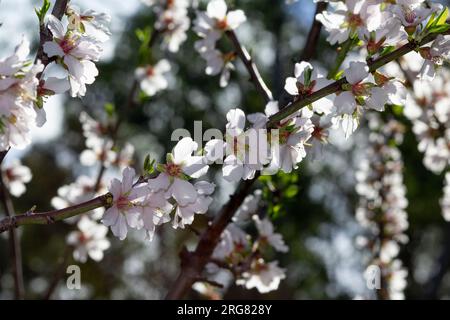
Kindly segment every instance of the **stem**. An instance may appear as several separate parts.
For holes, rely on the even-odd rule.
[[[9,233],[10,251],[13,268],[14,286],[14,296],[16,300],[23,299],[25,290],[24,291],[24,286],[22,264],[22,258],[20,242],[20,237],[15,229],[11,229]],[[12,217],[15,211],[10,195],[6,186],[4,183],[2,174],[0,172],[0,195],[3,206],[7,217]]]
[[[333,67],[329,72],[327,76],[328,79],[334,79],[336,76],[349,51],[350,51],[353,46],[355,40],[351,38],[348,38],[338,49],[338,54],[336,59],[336,63]]]
[[[62,209],[39,213],[30,212],[15,216],[7,217],[1,220],[0,221],[0,233],[1,233],[19,226],[26,225],[44,225],[69,218],[101,207],[109,207],[113,201],[113,197],[111,193],[107,193],[91,200],[72,206]]]
[[[313,56],[316,50],[317,45],[322,27],[322,23],[315,19],[316,16],[321,13],[327,8],[328,4],[327,2],[317,2],[316,10],[314,15],[314,19],[308,34],[303,51],[300,57],[300,61],[309,61]]]
[[[293,102],[277,113],[270,117],[267,127],[272,127],[277,123],[282,120],[301,109],[301,108],[310,104],[324,97],[340,90],[343,84],[348,83],[344,77],[305,97],[301,97]],[[446,35],[450,33],[448,30],[444,33],[436,33],[428,35],[419,42],[409,42],[396,50],[375,60],[368,62],[369,72],[374,72],[374,71],[390,62],[395,60],[419,47],[432,41],[440,34]]]
[[[173,300],[180,299],[186,295],[194,283],[199,279],[206,264],[208,263],[213,252],[220,239],[221,235],[231,220],[236,211],[242,203],[249,192],[253,184],[258,179],[259,173],[253,179],[242,181],[237,190],[231,197],[227,203],[218,213],[210,226],[204,231],[194,252],[187,252],[185,249],[181,254],[181,271],[172,288],[167,294],[166,299]]]
[[[260,74],[256,66],[247,50],[242,46],[233,30],[230,30],[225,33],[228,37],[232,43],[235,48],[236,52],[245,66],[250,75],[250,79],[253,83],[258,91],[263,97],[266,103],[274,99],[271,92],[265,83]]]

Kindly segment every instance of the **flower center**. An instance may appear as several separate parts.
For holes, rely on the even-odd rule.
[[[224,19],[220,20],[219,19],[216,23],[216,27],[221,30],[224,30],[228,28],[227,20],[226,17]]]
[[[73,40],[69,38],[64,38],[59,44],[59,45],[65,54],[67,54],[75,48],[75,44]]]
[[[80,232],[78,236],[78,241],[81,243],[86,243],[89,239],[89,237],[88,237],[82,232]]]
[[[410,24],[414,23],[417,17],[416,13],[413,10],[407,9],[405,11],[405,21],[409,23]]]
[[[364,95],[366,91],[365,87],[363,83],[358,83],[353,85],[352,86],[352,92],[354,96],[359,96]]]
[[[119,210],[122,210],[128,208],[130,203],[127,197],[122,195],[117,199],[116,204]]]
[[[350,14],[348,17],[348,23],[351,28],[356,28],[363,25],[363,21],[359,15],[357,14]]]
[[[146,70],[146,75],[149,77],[153,76],[155,73],[154,68],[152,66],[148,66]]]
[[[173,177],[178,177],[182,174],[182,170],[180,166],[173,163],[170,163],[165,165],[165,172],[169,175]]]
[[[316,83],[316,80],[312,80],[309,85],[306,86],[300,82],[297,82],[297,88],[300,94],[305,95],[309,95],[313,93],[313,90]]]

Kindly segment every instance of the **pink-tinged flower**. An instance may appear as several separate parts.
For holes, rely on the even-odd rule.
[[[51,14],[48,19],[48,27],[51,31],[53,35],[53,41],[48,41],[43,44],[44,52],[50,57],[60,57],[64,66],[68,72],[68,76],[71,88],[71,95],[80,97],[85,95],[86,89],[86,84],[92,84],[98,74],[98,70],[93,62],[98,60],[102,51],[98,41],[80,34],[68,32],[60,21]]]
[[[267,263],[262,259],[258,259],[252,263],[251,270],[243,274],[241,279],[238,279],[236,283],[244,286],[248,289],[256,288],[260,293],[267,293],[274,290],[278,289],[281,280],[285,278],[285,270],[278,267],[278,261]]]
[[[436,71],[436,68],[442,65],[445,59],[447,59],[450,55],[450,37],[448,36],[438,35],[430,47],[423,47],[419,49],[420,54],[425,60],[420,71],[418,76],[420,79],[430,81],[434,79]]]
[[[104,255],[104,251],[110,247],[110,243],[106,236],[109,228],[97,223],[86,216],[83,216],[77,224],[78,230],[71,232],[67,237],[67,243],[74,247],[73,256],[75,260],[84,263],[86,262],[88,257],[98,262],[102,260]]]
[[[109,192],[113,195],[113,202],[111,207],[107,209],[103,217],[102,221],[106,226],[110,226],[113,233],[116,236],[121,240],[125,239],[128,231],[128,227],[138,229],[142,228],[142,222],[140,219],[139,208],[136,204],[136,201],[144,196],[148,193],[148,189],[143,186],[139,186],[133,187],[133,180],[135,176],[135,171],[131,168],[124,168],[122,180],[113,179],[109,188]]]
[[[168,84],[166,77],[163,75],[170,71],[171,68],[169,63],[166,59],[162,59],[153,66],[149,65],[144,67],[140,67],[136,69],[135,74],[136,79],[139,81],[141,90],[148,96],[153,96],[158,92],[167,88]]]
[[[281,234],[274,232],[274,227],[272,223],[268,218],[260,219],[258,215],[254,215],[253,218],[254,221],[259,234],[259,239],[260,243],[264,244],[268,244],[276,250],[280,252],[286,252],[290,249],[286,245],[283,239]]]
[[[332,82],[316,71],[310,63],[303,61],[295,64],[294,75],[296,77],[290,77],[286,78],[284,89],[291,95],[296,96],[306,96],[326,86]],[[334,102],[329,98],[325,97],[312,103],[313,109],[315,112],[329,114]]]
[[[198,147],[197,143],[193,141],[190,137],[185,137],[178,142],[171,154],[167,154],[167,163],[158,167],[161,173],[155,178],[148,181],[148,188],[155,193],[164,189],[167,199],[173,197],[180,206],[185,206],[196,201],[197,197],[197,192],[194,186],[187,180],[191,178],[198,178],[206,174],[209,167],[206,162],[203,156],[193,156],[192,153],[196,151]]]
[[[31,170],[27,167],[23,165],[20,161],[16,159],[10,163],[5,165],[2,171],[3,181],[9,192],[15,197],[19,197],[26,192],[25,184],[31,181],[32,177]]]
[[[195,214],[205,214],[213,200],[210,196],[214,191],[215,185],[206,181],[199,181],[194,184],[194,186],[197,192],[197,198],[195,202],[188,204],[184,206],[178,205],[176,208],[173,224],[173,228],[184,228],[185,225],[189,225],[193,223]]]

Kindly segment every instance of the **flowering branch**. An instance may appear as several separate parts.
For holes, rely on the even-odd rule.
[[[267,126],[270,127],[306,106],[322,98],[334,93],[338,92],[347,81],[345,78],[341,78],[325,87],[305,97],[301,97],[297,100],[293,102],[285,108],[282,109],[277,113],[271,116]],[[368,61],[369,72],[373,72],[390,62],[396,60],[410,52],[417,49],[421,46],[426,44],[436,39],[439,34],[448,35],[448,31],[441,33],[436,33],[430,34],[418,42],[414,41],[411,41],[394,51],[383,56],[375,60]]]
[[[225,32],[228,37],[233,44],[235,48],[238,55],[244,64],[250,75],[250,79],[254,84],[259,93],[263,96],[266,102],[273,100],[273,97],[271,92],[265,83],[256,66],[252,58],[246,49],[242,46],[233,30],[229,30]]]
[[[49,224],[69,218],[102,207],[108,207],[111,205],[113,198],[110,193],[106,193],[91,200],[72,206],[62,209],[39,213],[35,213],[31,211],[20,215],[8,217],[0,220],[0,233],[1,233],[19,226],[35,224],[36,225],[44,225]]]

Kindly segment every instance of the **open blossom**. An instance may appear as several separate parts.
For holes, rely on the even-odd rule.
[[[185,225],[189,225],[193,223],[195,214],[205,214],[213,200],[210,196],[214,191],[215,185],[206,181],[199,181],[194,184],[194,186],[197,192],[197,198],[195,202],[188,204],[184,206],[180,205],[177,205],[173,222],[173,228],[184,228]]]
[[[176,52],[179,50],[180,46],[187,38],[186,33],[190,25],[190,21],[188,14],[189,0],[173,0],[169,1],[163,0],[143,0],[144,3],[149,6],[153,6],[153,9],[157,17],[155,24],[155,28],[159,31],[163,38],[162,46],[172,52]]]
[[[117,156],[116,152],[112,150],[113,145],[113,141],[109,139],[103,140],[91,140],[89,148],[84,150],[80,155],[80,161],[82,165],[88,166],[92,166],[100,163],[106,167],[108,167],[115,161]]]
[[[67,243],[74,247],[73,256],[75,260],[80,262],[85,263],[89,257],[95,261],[101,261],[104,255],[104,251],[110,247],[110,243],[106,236],[109,229],[103,225],[97,223],[86,216],[83,216],[77,224],[78,230],[70,232],[67,238]]]
[[[364,33],[376,30],[380,25],[382,21],[382,13],[380,4],[375,1],[367,0],[349,0],[344,3],[340,2],[334,3],[330,5],[331,9],[317,15],[316,19],[321,22],[328,33],[327,41],[331,44],[339,43],[340,44],[357,35],[361,38]]]
[[[69,22],[68,28],[82,33],[86,31],[91,31],[85,29],[93,29],[98,31],[107,36],[111,35],[109,28],[111,18],[108,14],[104,13],[100,13],[95,11],[91,9],[86,10],[82,12],[78,7],[72,5],[68,5],[66,12]]]
[[[424,4],[424,1],[398,0],[396,4],[390,6],[389,9],[401,22],[407,31],[411,34],[415,31],[417,26],[423,21],[429,17],[433,12],[438,11],[441,7],[434,4],[431,8],[427,8]]]
[[[228,181],[238,181],[242,179],[246,180],[254,177],[257,170],[261,170],[263,166],[268,161],[267,156],[263,151],[267,151],[266,147],[267,143],[267,135],[261,134],[263,130],[257,130],[253,129],[245,130],[246,119],[245,114],[241,109],[237,108],[229,111],[226,116],[228,121],[226,125],[226,136],[225,141],[215,139],[208,142],[205,147],[206,157],[211,161],[222,160],[224,149],[226,155],[224,160],[222,169],[223,177]]]
[[[149,192],[141,202],[137,203],[136,207],[140,215],[142,222],[143,227],[146,231],[148,239],[152,241],[154,234],[157,225],[158,226],[171,220],[169,215],[173,209],[173,205],[168,202],[165,196],[163,191],[158,192]]]
[[[16,159],[10,163],[5,165],[2,170],[2,176],[3,182],[11,194],[16,197],[20,197],[26,190],[25,184],[31,181],[32,177],[31,172],[29,168],[21,164],[20,160]]]
[[[285,270],[278,267],[278,261],[275,261],[267,263],[261,258],[253,263],[249,272],[244,273],[242,278],[237,281],[237,284],[245,286],[247,289],[251,289],[255,288],[261,293],[267,293],[278,289],[281,280],[285,278]]]
[[[141,90],[148,96],[153,96],[158,92],[167,88],[168,84],[167,80],[164,75],[166,73],[170,71],[170,65],[168,61],[164,59],[162,59],[153,66],[150,65],[142,67],[137,68],[135,72],[135,78],[139,81]]]
[[[304,96],[309,95],[331,83],[331,81],[326,78],[315,70],[310,63],[303,61],[295,64],[294,75],[296,77],[290,77],[286,78],[284,89],[291,95],[296,96]],[[333,103],[329,97],[325,97],[312,103],[313,109],[315,112],[329,114],[331,110]]]
[[[223,87],[227,86],[230,76],[230,70],[234,69],[232,62],[235,57],[235,52],[223,53],[216,48],[216,43],[221,37],[223,32],[236,29],[242,23],[246,20],[245,13],[241,10],[236,10],[227,12],[227,6],[224,0],[213,0],[208,3],[206,12],[198,12],[195,22],[194,31],[202,38],[195,43],[195,47],[200,54],[202,58],[206,60],[207,64],[205,72],[209,75],[216,75],[220,74],[220,86]]]
[[[247,250],[250,245],[250,238],[248,234],[244,232],[241,228],[234,223],[230,223],[227,227],[222,233],[218,244],[214,250],[213,254],[213,258],[220,260],[236,262],[236,258],[242,258],[236,256]]]
[[[273,247],[276,250],[280,252],[286,252],[289,250],[284,241],[280,233],[274,233],[274,226],[268,218],[260,219],[258,215],[254,215],[253,218],[259,234],[259,239],[262,244],[266,243]]]
[[[153,192],[157,192],[162,190],[166,193],[166,198],[172,198],[181,206],[185,206],[194,203],[197,199],[198,194],[196,188],[187,180],[191,178],[198,178],[206,174],[209,167],[205,162],[203,156],[193,156],[192,153],[197,150],[198,146],[190,137],[185,137],[178,142],[171,153],[167,155],[167,163],[158,167],[160,173],[157,178],[152,179],[148,181],[148,188]]]
[[[31,141],[30,133],[31,129],[41,123],[38,118],[39,108],[36,107],[37,97],[37,90],[39,82],[35,76],[42,71],[43,67],[42,63],[31,64],[28,59],[29,49],[29,42],[23,39],[21,43],[16,47],[13,55],[0,60],[0,150],[6,150],[12,147],[22,149],[26,147]]]
[[[69,81],[71,89],[71,93],[72,97],[80,97],[85,95],[86,91],[86,84],[91,84],[95,81],[95,77],[98,75],[98,71],[93,61],[98,61],[102,51],[99,41],[85,35],[70,31],[62,24],[63,23],[51,14],[48,19],[48,27],[51,31],[53,35],[53,41],[48,41],[43,44],[44,52],[50,57],[58,57],[62,59],[60,63],[67,71],[67,80],[60,81]]]
[[[103,224],[111,227],[112,233],[121,240],[125,239],[128,231],[128,227],[138,229],[142,228],[142,221],[139,214],[140,210],[136,203],[138,199],[143,197],[148,193],[148,189],[143,186],[133,186],[133,180],[135,176],[135,171],[131,168],[125,168],[123,171],[122,181],[115,179],[112,180],[109,190],[113,197],[113,201],[112,206],[107,209],[102,220]]]
[[[435,72],[436,67],[441,66],[445,60],[450,56],[450,37],[448,36],[438,35],[430,47],[422,47],[419,51],[421,55],[425,60],[423,65],[419,73],[419,78],[430,81],[434,79],[436,71]]]

